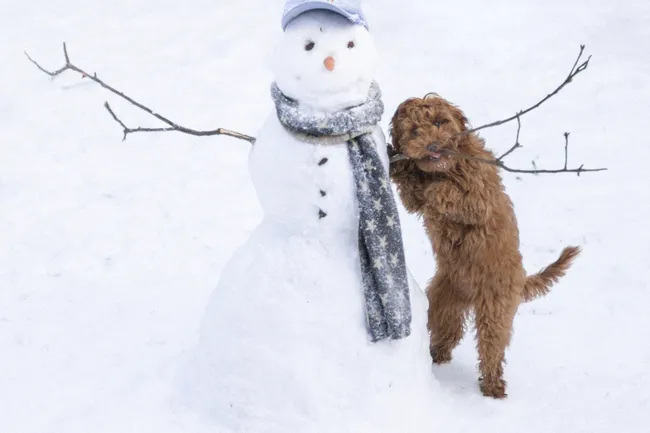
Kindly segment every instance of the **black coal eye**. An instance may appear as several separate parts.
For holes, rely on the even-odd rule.
[[[439,127],[441,126],[441,122],[440,121],[436,121],[432,124],[434,124],[434,126]]]
[[[305,50],[307,51],[311,51],[315,46],[315,44],[312,40],[305,45]]]
[[[349,41],[347,45],[348,48],[351,49],[355,47],[355,42],[353,41]]]

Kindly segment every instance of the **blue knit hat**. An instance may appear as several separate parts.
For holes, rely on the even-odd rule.
[[[299,15],[310,10],[329,10],[337,13],[343,16],[352,22],[364,26],[367,30],[369,27],[361,7],[361,0],[287,0],[282,19],[282,28],[285,29],[289,23]]]

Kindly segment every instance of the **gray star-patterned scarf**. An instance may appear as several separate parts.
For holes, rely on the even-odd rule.
[[[351,167],[354,175],[360,222],[359,227],[359,251],[369,333],[371,341],[375,342],[386,339],[400,339],[411,335],[411,310],[408,281],[399,216],[387,173],[383,165],[372,135],[384,111],[380,88],[373,82],[367,100],[364,104],[336,112],[315,114],[302,111],[297,102],[287,98],[273,83],[272,94],[279,120],[285,128],[302,141],[316,145],[341,144],[347,142]]]

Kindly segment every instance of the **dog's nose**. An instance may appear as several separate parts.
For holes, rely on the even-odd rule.
[[[432,153],[436,153],[438,150],[437,145],[435,142],[427,147],[427,150]]]

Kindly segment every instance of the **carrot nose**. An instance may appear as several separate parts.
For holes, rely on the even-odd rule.
[[[327,70],[332,71],[335,69],[335,60],[332,56],[328,56],[324,61],[324,64]]]

